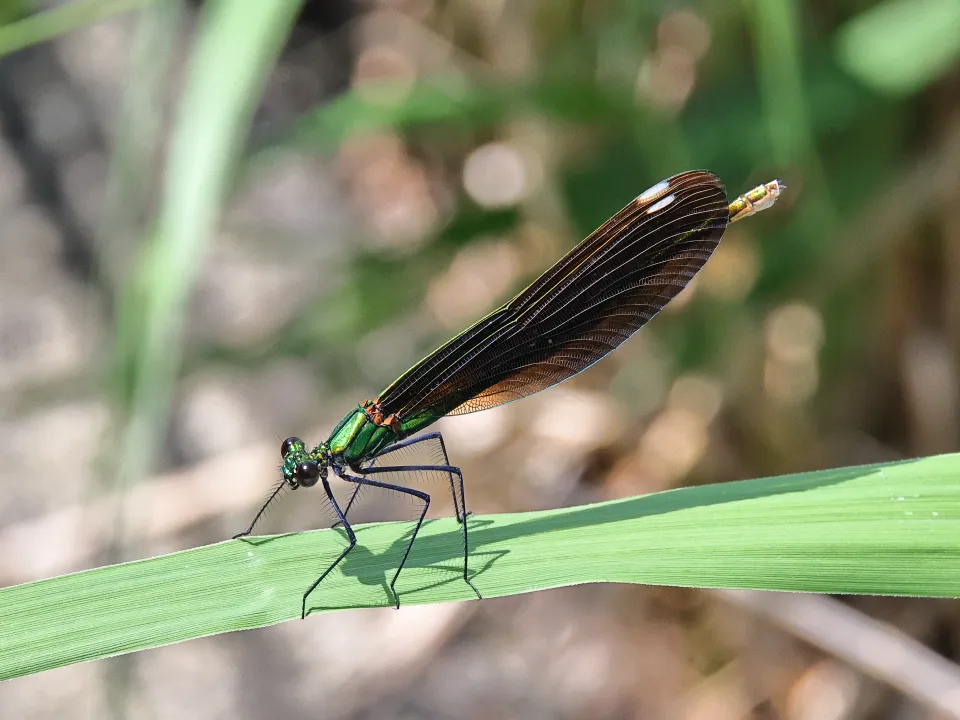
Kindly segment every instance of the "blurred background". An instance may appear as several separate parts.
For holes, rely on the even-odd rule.
[[[440,421],[452,460],[465,470],[469,506],[477,514],[548,508],[717,482],[955,451],[960,445],[960,4],[954,0],[688,2],[605,0],[324,0],[291,3],[288,22],[260,29],[265,47],[247,49],[220,2],[85,2],[70,21],[34,36],[18,23],[0,32],[0,252],[0,585],[221,541],[244,528],[277,476],[280,439],[296,434],[316,443],[341,417],[429,351],[506,299],[647,186],[687,168],[708,168],[723,177],[730,197],[777,176],[790,188],[773,210],[733,227],[692,287],[619,351],[560,388],[488,412]],[[339,612],[19,678],[0,686],[4,718],[138,718],[929,718],[960,716],[960,605],[934,600],[810,597],[591,584],[475,603]],[[257,531],[317,528],[319,499],[287,496]],[[237,80],[230,68],[258,63],[260,76],[230,124],[222,97]],[[8,23],[59,4],[6,0],[0,10]],[[372,502],[359,519],[391,517],[389,504]],[[440,515],[453,511],[437,492]]]

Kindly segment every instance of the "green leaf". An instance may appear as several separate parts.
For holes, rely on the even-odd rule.
[[[470,565],[476,586],[488,598],[580,583],[623,582],[685,586],[960,597],[960,454],[900,462],[682,489],[619,501],[541,512],[472,517],[470,521]],[[0,679],[214,634],[299,619],[302,593],[345,545],[341,532],[327,530],[227,542],[122,565],[111,566],[0,590]],[[356,526],[358,546],[309,599],[312,611],[389,605],[385,587],[405,546],[409,522]],[[462,544],[458,525],[452,518],[425,523],[397,586],[403,605],[471,599],[475,596],[460,576]]]
[[[960,2],[956,0],[889,0],[851,19],[837,34],[837,50],[840,62],[849,72],[877,90],[890,95],[905,95],[920,89],[936,79],[960,58]]]

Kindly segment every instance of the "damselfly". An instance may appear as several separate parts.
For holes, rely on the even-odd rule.
[[[391,600],[400,607],[395,586],[426,515],[431,496],[419,489],[388,482],[392,475],[421,471],[441,473],[449,479],[455,514],[461,529],[464,550],[463,579],[480,598],[469,571],[468,525],[462,472],[449,460],[441,433],[434,432],[410,438],[442,417],[488,409],[542,391],[586,369],[622,343],[654,316],[689,283],[715,250],[728,224],[771,206],[786,187],[776,180],[759,186],[728,203],[720,178],[706,171],[690,171],[671,177],[646,190],[552,266],[522,292],[417,363],[371,401],[366,401],[345,416],[325,441],[310,449],[297,437],[282,441],[282,480],[240,537],[248,535],[280,490],[321,485],[348,540],[348,545],[303,595],[302,616],[306,615],[307,598],[356,545],[357,540],[348,515],[361,488],[376,488],[404,493],[419,505],[419,517],[389,585]],[[409,446],[431,443],[442,463],[427,465],[390,464],[390,455]],[[349,500],[341,509],[327,479],[331,472],[354,486]]]

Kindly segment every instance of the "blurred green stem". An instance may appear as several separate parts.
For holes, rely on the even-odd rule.
[[[118,331],[118,375],[125,379],[127,419],[114,483],[121,490],[145,472],[152,463],[167,423],[173,386],[181,362],[183,318],[223,203],[225,190],[263,86],[300,7],[300,0],[278,0],[268,3],[239,3],[228,0],[211,0],[205,3],[198,25],[194,52],[187,68],[185,87],[170,145],[160,208],[154,231],[125,296]]]
[[[804,199],[807,210],[798,220],[802,237],[816,237],[835,228],[840,219],[832,202],[824,166],[817,149],[812,118],[803,88],[801,37],[802,20],[795,0],[746,0],[747,15],[752,21],[758,79],[772,158],[787,185],[791,184],[790,171],[803,171],[804,177],[798,179],[811,190]]]
[[[816,154],[811,132],[811,122],[803,91],[799,30],[800,18],[793,0],[749,0],[747,16],[753,21],[758,79],[763,102],[768,135],[775,163],[786,166],[795,165],[805,158],[814,159]]]
[[[82,27],[98,22],[114,15],[133,10],[154,0],[77,0],[50,10],[34,14],[6,25],[0,26],[0,57],[39,43],[51,40],[58,36]]]
[[[98,242],[101,255],[108,259],[116,255],[110,247],[133,234],[138,222],[147,209],[150,194],[149,171],[159,145],[163,124],[163,92],[166,86],[171,57],[178,42],[180,23],[183,18],[183,0],[165,0],[144,9],[138,22],[131,53],[130,62],[105,191],[104,208],[100,223]]]

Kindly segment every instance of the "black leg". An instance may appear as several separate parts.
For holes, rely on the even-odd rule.
[[[271,503],[276,499],[280,492],[284,489],[285,481],[281,481],[274,491],[270,494],[253,519],[248,528],[244,531],[233,536],[232,540],[247,536],[252,532],[256,524],[263,515]]]
[[[396,491],[420,499],[423,503],[423,507],[418,518],[409,542],[405,550],[402,558],[389,585],[396,608],[400,607],[399,598],[395,588],[396,581],[405,564],[426,515],[430,502],[430,496],[422,491],[402,486],[385,483],[363,477],[352,476],[344,472],[337,471],[338,475],[345,480],[363,486],[377,487],[383,489]],[[346,527],[346,521],[344,517],[343,521]]]
[[[447,465],[411,465],[405,466],[370,467],[361,469],[359,472],[366,477],[372,474],[387,473],[394,473],[408,471],[434,471],[447,472],[451,477],[456,476],[459,482],[459,489],[461,500],[465,498],[462,472],[458,467]],[[470,579],[468,563],[469,551],[467,514],[463,503],[464,514],[463,519],[460,523],[462,530],[464,552],[463,573],[463,579],[475,593],[478,599],[482,599],[482,595]],[[429,496],[424,493],[419,495],[417,491],[401,486],[389,485],[377,483],[379,485],[407,493],[425,497],[429,504]],[[418,530],[426,512],[426,506],[414,533]],[[376,481],[367,479],[366,482],[373,483]],[[407,555],[411,547],[407,547]]]
[[[374,460],[378,460],[400,449],[435,440],[439,446],[444,466],[450,466],[450,461],[441,432],[432,432],[409,439],[401,441],[389,446],[378,454]],[[461,478],[460,492],[458,497],[454,479],[455,474],[459,474],[459,470],[455,473],[448,473],[457,522],[463,522],[465,515],[464,497]]]
[[[327,576],[344,558],[356,545],[356,537],[352,527],[341,510],[332,492],[327,479],[324,476],[321,481],[329,500],[345,530],[348,536],[349,544],[336,559],[304,593],[302,603],[302,620],[306,615],[306,606],[307,598]]]
[[[343,511],[343,517],[345,518],[348,514],[354,502],[358,496],[363,486],[357,485],[353,491],[347,504]],[[341,524],[339,520],[330,527],[335,528]]]
[[[450,462],[441,433],[433,432],[396,443],[388,447],[373,459],[378,459],[398,450],[433,440],[437,441],[443,461],[442,465],[449,466]],[[459,498],[457,492],[453,472],[448,474],[457,523],[463,522],[461,510],[464,502],[462,483],[462,477]],[[353,491],[343,512],[344,516],[348,515],[352,506],[359,495],[362,487],[358,485]],[[339,525],[339,521],[331,527]]]

